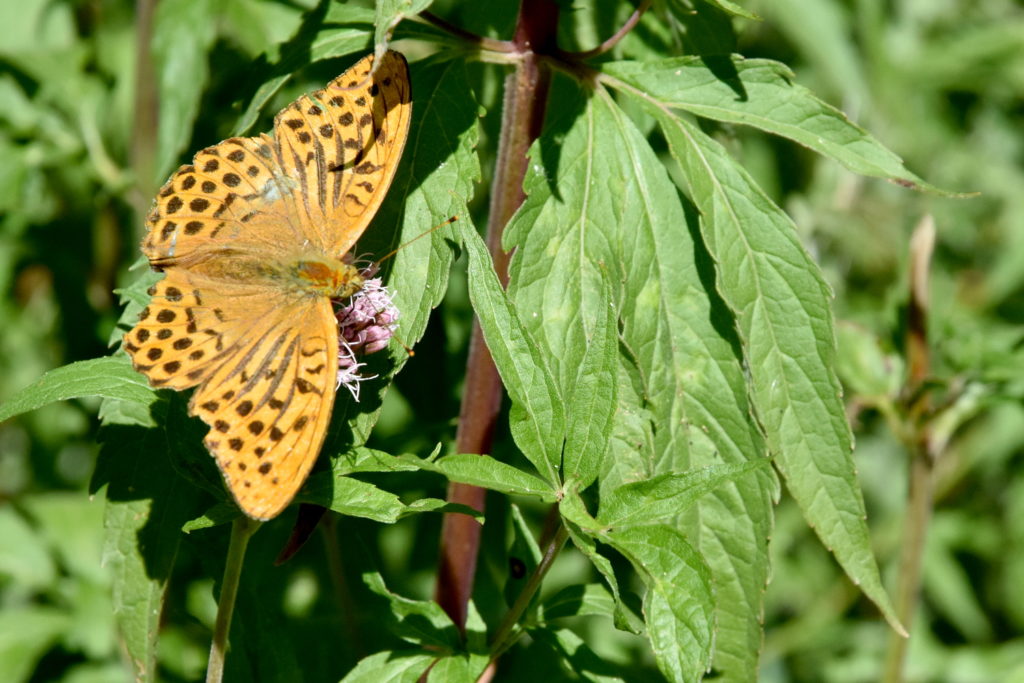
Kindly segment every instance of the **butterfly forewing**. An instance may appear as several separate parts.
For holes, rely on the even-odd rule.
[[[408,134],[411,95],[406,60],[397,52],[387,52],[374,70],[372,56],[366,57],[323,89],[301,98],[278,114],[275,120],[275,134],[282,163],[296,167],[295,180],[305,201],[298,209],[312,232],[319,232],[322,246],[332,255],[344,254],[353,246],[376,212],[391,183]]]
[[[275,137],[232,138],[196,153],[192,164],[180,167],[162,189],[147,220],[148,231],[141,247],[153,266],[167,275],[149,291],[153,298],[123,342],[135,366],[155,386],[182,389],[197,386],[189,410],[211,427],[205,441],[224,475],[229,489],[245,513],[260,520],[274,517],[292,500],[316,459],[328,428],[337,380],[339,334],[330,296],[350,282],[353,270],[339,262],[369,224],[391,182],[408,133],[411,102],[407,67],[403,56],[388,51],[375,71],[371,54],[322,89],[293,103],[275,117]]]

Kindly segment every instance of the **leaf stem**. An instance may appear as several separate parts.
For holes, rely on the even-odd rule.
[[[513,52],[516,48],[515,44],[511,41],[498,40],[478,35],[458,27],[428,11],[424,11],[418,15],[420,19],[446,32],[455,37],[486,50],[497,52]]]
[[[222,679],[232,617],[247,545],[253,533],[260,527],[261,523],[242,515],[233,522],[227,557],[221,587],[210,655],[207,670],[206,683],[221,683]]]
[[[505,96],[498,155],[492,189],[487,231],[487,243],[499,278],[504,286],[508,281],[508,257],[501,248],[503,229],[525,197],[522,187],[528,164],[527,150],[540,133],[546,108],[551,73],[536,52],[554,50],[559,10],[553,0],[522,0],[513,45],[523,57],[505,81]],[[501,381],[485,343],[478,323],[474,321],[457,437],[457,452],[490,454],[495,426],[500,411],[503,391]],[[476,519],[463,514],[445,514],[443,523],[437,584],[434,597],[460,630],[464,629],[475,574],[481,528]],[[485,489],[464,484],[450,484],[447,500],[484,511]]]
[[[642,16],[651,5],[651,0],[643,0],[619,30],[612,36],[593,49],[581,52],[571,53],[564,53],[564,57],[574,60],[580,61],[599,56],[613,49],[617,43],[621,41],[637,24]]]
[[[156,190],[154,175],[155,167],[159,96],[151,47],[156,0],[136,0],[136,25],[134,101],[133,105],[134,117],[131,139],[131,160],[135,178],[135,187],[130,199],[140,220],[135,221],[137,225],[142,226],[141,218],[146,215]]]
[[[927,418],[931,412],[930,395],[923,388],[930,372],[930,358],[927,334],[927,317],[929,301],[928,275],[935,238],[934,221],[927,215],[918,225],[911,239],[910,299],[907,311],[906,353],[909,373],[903,396],[907,402],[906,419],[908,426],[903,432],[911,460],[906,518],[899,563],[899,577],[895,600],[896,615],[907,631],[912,633],[912,622],[920,594],[923,557],[932,510],[932,472],[937,455],[931,451],[931,432]],[[903,668],[909,638],[894,631],[890,631],[882,681],[886,683],[898,683],[903,680]]]
[[[491,653],[492,662],[502,655],[515,641],[520,634],[516,629],[519,620],[525,612],[558,554],[564,546],[568,538],[568,531],[563,523],[559,523],[551,539],[545,547],[544,555],[522,589],[497,630],[492,640]]]

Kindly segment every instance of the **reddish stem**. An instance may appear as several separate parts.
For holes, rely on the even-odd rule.
[[[504,227],[525,198],[522,185],[528,166],[527,151],[542,129],[551,71],[541,63],[540,54],[552,54],[556,49],[558,6],[551,0],[522,0],[513,45],[522,58],[515,71],[506,78],[504,107],[496,170],[492,187],[487,241],[497,273],[504,286],[508,281],[508,255],[500,248]],[[494,429],[501,406],[502,384],[478,326],[474,324],[470,345],[466,382],[457,434],[457,452],[484,454],[491,450]],[[436,599],[460,629],[464,630],[468,602],[472,593],[481,528],[476,520],[466,515],[448,514],[443,521]],[[474,486],[453,483],[449,486],[448,499],[484,511],[485,490]]]

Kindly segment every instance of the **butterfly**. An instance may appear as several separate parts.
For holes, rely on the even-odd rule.
[[[365,276],[345,257],[372,219],[392,181],[408,135],[411,110],[411,86],[405,57],[387,50],[374,70],[374,55],[363,58],[321,90],[299,98],[275,116],[273,137],[231,138],[197,153],[191,164],[180,167],[161,189],[149,216],[142,248],[152,268],[166,275],[149,290],[152,298],[122,342],[136,370],[146,375],[152,386],[182,390],[197,386],[188,409],[210,427],[203,443],[214,457],[237,504],[246,515],[261,520],[273,518],[287,506],[302,485],[318,455],[330,421],[338,378],[339,330],[332,303],[360,291]]]

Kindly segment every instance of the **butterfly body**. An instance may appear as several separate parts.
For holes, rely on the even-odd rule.
[[[292,500],[316,459],[329,423],[337,384],[339,332],[331,300],[348,298],[363,286],[364,278],[345,258],[377,210],[392,179],[408,133],[411,104],[407,65],[400,54],[388,51],[374,71],[371,54],[322,89],[289,105],[275,117],[274,137],[231,138],[197,153],[192,163],[179,168],[162,189],[148,218],[142,249],[153,268],[166,274],[150,291],[152,299],[123,341],[135,368],[146,375],[152,385],[180,390],[195,387],[189,410],[211,427],[204,443],[215,458],[238,505],[256,520],[273,518]]]

